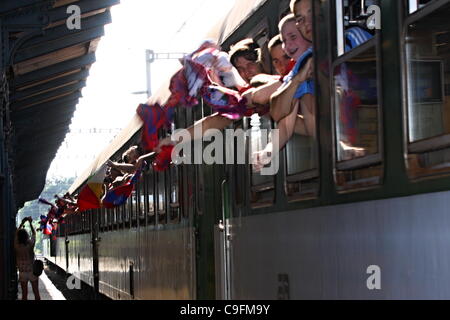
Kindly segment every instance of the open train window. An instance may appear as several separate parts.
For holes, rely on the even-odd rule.
[[[117,226],[117,219],[116,212],[115,208],[112,208],[110,209],[111,213],[111,219],[112,224],[111,229],[112,231],[116,230]]]
[[[135,187],[132,192],[129,198],[128,199],[129,204],[129,208],[131,215],[131,227],[137,227],[137,223],[138,209],[137,205],[138,197],[138,192],[136,188],[137,187],[135,184]]]
[[[180,201],[180,181],[181,167],[176,165],[172,165],[169,169],[168,176],[169,174],[169,219],[171,223],[178,223],[180,220],[180,212],[181,208]]]
[[[427,5],[434,1],[436,2],[436,0],[404,0],[407,1],[408,10],[409,14],[415,13],[417,11],[423,8]]]
[[[178,165],[172,165],[169,169],[168,175],[169,183],[168,187],[169,189],[169,219],[171,223],[176,223],[180,222],[182,206],[181,204],[180,187],[182,191],[182,178],[183,170],[184,166]],[[172,128],[172,134],[176,128],[186,128],[188,119],[187,115],[188,111],[184,108],[177,108],[175,115],[175,122]]]
[[[450,3],[446,1],[431,1],[426,7],[415,15],[411,15],[406,19],[404,28],[405,80],[406,92],[405,96],[407,120],[407,147],[408,151],[407,164],[409,177],[413,179],[450,172],[450,36],[450,30],[448,22],[450,11]]]
[[[152,169],[148,169],[150,170],[146,173],[146,203],[147,221],[147,225],[154,225],[155,223],[155,210],[156,212],[155,206],[156,208],[155,201],[155,192],[154,177],[154,173]]]
[[[254,172],[252,166],[249,166],[251,190],[251,204],[253,208],[265,207],[273,204],[275,192],[275,175],[264,175],[259,172]],[[258,114],[254,114],[251,118],[245,118],[246,128],[251,129],[251,133],[249,137],[248,152],[251,154],[263,149],[269,140],[270,133],[272,129],[272,122],[268,116],[259,116]],[[266,72],[270,72],[272,70],[272,66],[269,52],[268,51],[268,43],[270,39],[269,34],[268,20],[265,18],[258,24],[247,34],[247,38],[251,38],[258,44],[261,49],[261,55],[263,68]]]
[[[364,28],[367,23],[367,6],[376,5],[378,1],[347,1],[337,0],[336,5],[336,18],[338,27],[343,20],[342,28],[336,30],[337,38],[337,56],[334,60],[332,67],[333,77],[333,88],[334,135],[335,180],[338,191],[358,190],[382,184],[383,170],[382,126],[381,121],[382,104],[380,90],[381,84],[379,42],[379,34]],[[354,36],[359,36],[351,41],[348,39]]]
[[[246,161],[241,161],[239,152],[240,153],[239,149],[242,148],[245,150],[248,148],[245,143],[245,141],[243,145],[241,140],[237,138],[226,142],[231,143],[230,148],[236,152],[234,152],[233,167],[233,173],[232,182],[234,187],[232,189],[233,191],[231,195],[233,199],[234,206],[238,208],[245,206],[247,190],[246,173],[247,166],[245,165]],[[244,122],[243,120],[233,123],[233,128],[235,133],[244,132]],[[233,210],[234,213],[238,214],[238,210]]]
[[[114,224],[114,219],[113,210],[111,209],[107,209],[108,221],[108,230],[113,230]]]
[[[336,0],[335,4],[336,22],[336,33],[337,55],[338,57],[354,49],[373,38],[378,23],[381,23],[378,13],[373,12],[368,12],[368,9],[375,5],[378,6],[378,1],[374,0]]]
[[[124,226],[127,227],[129,226],[131,216],[130,209],[131,197],[130,197],[123,206],[124,214]]]
[[[137,184],[136,188],[137,194],[137,205],[139,224],[141,225],[145,225],[145,219],[146,215],[145,206],[145,201],[146,187],[145,178],[143,174],[141,174],[139,181]]]
[[[158,224],[163,224],[167,223],[166,204],[166,181],[165,172],[155,172],[156,177],[157,191],[156,196],[157,194],[157,211],[158,215],[157,218]]]
[[[187,218],[194,215],[195,211],[195,166],[191,165],[183,165],[184,181],[186,183],[183,183],[185,189],[183,189],[184,201],[182,212],[183,218]]]
[[[319,179],[317,142],[315,138],[308,136],[294,134],[286,146],[286,168],[285,191],[289,201],[305,200],[317,197],[319,189]]]
[[[119,207],[115,207],[114,209],[115,215],[116,227],[119,228],[120,228],[120,226],[122,222],[121,208]]]
[[[263,68],[266,72],[270,72],[272,69],[272,65],[268,48],[268,43],[270,39],[269,34],[269,27],[268,20],[269,19],[265,18],[258,24],[248,33],[246,38],[252,38],[254,42],[258,44],[261,49],[261,60]]]
[[[127,218],[127,204],[125,203],[119,207],[120,209],[122,220],[121,228],[126,228],[126,225],[128,221]]]

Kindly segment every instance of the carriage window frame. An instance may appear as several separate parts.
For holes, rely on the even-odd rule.
[[[430,15],[434,14],[443,7],[450,5],[450,1],[432,0],[423,7],[411,12],[410,6],[410,1],[406,0],[406,2],[402,2],[403,6],[404,17],[401,32],[401,43],[403,95],[404,139],[404,144],[407,155],[405,161],[408,169],[409,167],[409,156],[437,152],[446,150],[450,150],[450,132],[426,138],[411,142],[410,131],[410,121],[409,102],[410,104],[409,89],[410,85],[408,79],[410,71],[407,61],[408,56],[407,51],[406,39],[408,34],[408,30],[410,25],[420,21]],[[407,169],[408,176],[411,181],[418,181],[424,179],[435,178],[439,178],[450,174],[450,167],[437,168],[429,167],[422,167],[423,171],[416,174]],[[418,61],[437,62],[436,58],[432,59],[424,58],[422,59],[410,59],[414,61]],[[445,97],[445,75],[443,71],[442,78],[442,92]]]
[[[406,9],[407,15],[412,15],[425,9],[430,6],[434,5],[440,1],[438,0],[432,0],[428,3],[427,3],[421,8],[419,8],[417,4],[417,0],[405,0],[404,4]]]
[[[233,162],[235,163],[232,167],[231,183],[232,187],[231,198],[232,196],[233,207],[236,209],[245,208],[247,201],[247,193],[245,191],[249,182],[247,182],[247,164],[238,164],[238,139],[233,139],[232,147],[234,151],[235,149]],[[245,118],[230,124],[235,133],[237,130],[241,130],[245,132]],[[248,150],[248,140],[249,139],[245,138],[244,143],[244,150]],[[234,214],[238,212],[238,210],[233,210]]]
[[[276,191],[276,174],[272,176],[272,180],[273,181],[259,184],[253,184],[253,178],[254,174],[253,169],[253,165],[249,163],[246,170],[247,184],[249,186],[249,190],[257,195],[263,195],[262,200],[252,201],[252,197],[249,197],[250,206],[252,210],[269,207],[275,205]],[[261,56],[263,65],[263,69],[274,74],[274,69],[270,58],[270,54],[268,50],[268,44],[271,38],[270,35],[270,26],[268,17],[265,17],[254,27],[247,34],[245,38],[250,38],[256,41],[260,47],[261,51]],[[245,134],[245,150],[246,158],[249,159],[249,152],[251,152],[251,136]],[[252,128],[250,123],[251,121],[251,116],[249,117],[243,117],[243,123],[244,131],[247,132]],[[262,47],[256,39],[261,39],[265,37],[267,38]],[[270,125],[270,132],[274,129],[274,121],[269,117]],[[261,118],[265,117],[257,115]]]
[[[169,185],[167,186],[168,190],[168,223],[177,223],[181,222],[181,218],[183,209],[184,198],[183,200],[184,192],[184,165],[179,165],[171,164],[168,170],[168,175]],[[175,111],[175,120],[173,128],[174,130],[178,128],[187,128],[188,114],[188,110],[185,108],[177,108]],[[177,202],[173,202],[172,195],[172,188],[173,180],[173,171],[176,176],[176,196]],[[173,212],[177,213],[173,216]]]
[[[371,181],[367,183],[357,180],[348,183],[344,185],[340,185],[337,178],[337,173],[349,173],[378,166],[384,171],[384,124],[383,120],[384,108],[382,87],[383,83],[382,62],[382,47],[380,30],[376,30],[372,38],[358,46],[346,52],[342,42],[340,49],[338,43],[339,39],[344,39],[344,26],[342,23],[342,30],[336,30],[332,38],[334,42],[332,46],[330,73],[332,76],[336,68],[341,65],[369,50],[374,49],[376,57],[377,93],[377,125],[378,123],[377,138],[378,152],[360,157],[355,157],[351,159],[339,161],[337,139],[338,135],[337,130],[337,121],[336,117],[338,112],[334,95],[335,81],[333,76],[330,77],[331,91],[332,97],[331,101],[332,129],[332,138],[334,177],[334,181],[338,193],[356,192],[380,187],[383,182],[383,173],[370,178]],[[331,12],[330,17],[334,17],[337,27],[338,23],[338,13],[344,14],[344,10],[338,10],[338,3],[344,3],[340,0],[330,7]],[[345,51],[340,54],[340,50]]]
[[[137,217],[138,227],[143,226],[145,226],[146,217],[145,206],[145,201],[144,196],[145,198],[146,188],[145,177],[143,173],[142,172],[136,184],[136,198],[137,202],[136,203]]]
[[[181,213],[182,203],[181,194],[180,190],[182,190],[182,167],[174,164],[169,167],[168,172],[168,176],[169,184],[167,187],[169,191],[168,206],[169,204],[168,211],[169,211],[168,222],[173,224],[181,222]],[[172,202],[172,189],[175,184],[176,181],[176,194],[177,202]],[[176,175],[176,180],[174,181],[173,175]],[[171,214],[176,213],[173,215]]]
[[[147,190],[146,194],[147,208],[146,214],[147,212],[147,225],[154,225],[156,224],[156,220],[157,210],[155,200],[156,202],[156,197],[155,192],[156,194],[155,177],[155,171],[151,168],[145,173],[146,177]],[[150,190],[152,191],[150,194]]]
[[[365,43],[370,42],[369,40],[362,44],[346,52],[345,51],[345,36],[344,13],[344,0],[336,0],[333,5],[330,6],[331,10],[333,11],[331,16],[335,16],[335,35],[334,39],[335,43],[335,46],[333,50],[333,60],[337,59],[357,49]],[[374,39],[377,34],[379,38],[379,30],[375,30]],[[380,5],[380,0],[376,0],[379,7]]]
[[[130,216],[130,227],[133,228],[137,228],[137,213],[138,215],[137,208],[137,192],[138,194],[137,187],[137,186],[136,183],[127,201],[129,206]]]
[[[155,192],[157,196],[157,207],[156,214],[157,224],[167,224],[167,188],[166,173],[165,171],[161,172],[159,172],[155,171],[156,181],[156,192]],[[160,199],[160,195],[164,196],[163,197],[162,202]],[[165,185],[161,186],[161,182],[165,183],[163,184]],[[161,203],[163,206],[163,208],[160,207]]]

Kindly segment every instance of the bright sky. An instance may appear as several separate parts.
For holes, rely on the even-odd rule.
[[[80,100],[72,120],[71,131],[67,136],[50,168],[47,177],[57,176],[64,177],[76,176],[82,173],[93,160],[107,145],[113,138],[132,118],[139,103],[146,102],[146,94],[133,94],[133,92],[146,91],[146,78],[145,49],[151,49],[156,52],[190,52],[196,49],[207,33],[232,7],[236,0],[173,0],[169,1],[145,0],[121,0],[120,4],[111,9],[112,23],[105,26],[105,35],[101,40],[96,52],[96,61],[91,68],[86,87],[82,91],[83,96]],[[151,65],[152,92],[156,91],[171,74],[166,70],[173,70],[179,62],[175,61],[158,60]],[[107,129],[100,134],[89,133],[94,129]]]

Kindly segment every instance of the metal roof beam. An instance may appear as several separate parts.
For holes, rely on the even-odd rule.
[[[75,3],[81,10],[81,14],[85,14],[91,12],[107,8],[120,3],[120,0],[98,0],[94,1],[90,0],[83,0]],[[52,9],[49,13],[50,21],[54,22],[62,20],[66,20],[69,16],[67,13],[67,6],[63,6],[58,8]]]
[[[47,136],[51,136],[55,133],[60,133],[63,131],[68,131],[68,126],[71,124],[72,120],[71,118],[61,119],[58,121],[51,121],[47,122],[44,126],[38,127],[31,129],[25,130],[21,130],[16,132],[16,141],[21,143],[21,140],[28,141],[26,145],[28,146],[33,145],[34,142],[30,142],[30,139],[35,140],[35,139]],[[17,144],[20,145],[20,143]]]
[[[51,90],[53,88],[64,85],[65,83],[69,83],[75,81],[86,80],[89,75],[89,70],[83,70],[80,72],[59,78],[53,80],[40,85],[35,86],[21,91],[18,91],[10,97],[10,102],[14,102],[18,100],[24,99],[29,96],[36,94],[40,92]]]
[[[15,64],[24,61],[47,54],[66,48],[76,45],[91,41],[98,38],[102,37],[104,34],[104,28],[105,27],[101,26],[73,34],[67,36],[57,41],[53,41],[49,43],[43,43],[32,47],[19,50],[16,54],[14,58],[13,64]]]
[[[57,151],[64,140],[62,139],[58,139],[51,142],[35,144],[31,146],[26,148],[16,149],[16,154],[15,159],[17,164],[20,164],[22,162],[21,159],[25,159],[25,162],[35,162],[35,160],[38,156],[41,153],[45,154],[49,154],[49,151],[53,150]]]
[[[11,116],[13,123],[19,123],[27,119],[25,118],[33,117],[37,112],[42,113],[49,112],[60,108],[61,105],[70,105],[74,104],[75,106],[78,102],[78,100],[81,96],[81,93],[78,91],[72,94],[52,101],[37,105],[33,106],[33,108],[25,109],[13,112]]]
[[[24,43],[21,49],[29,48],[37,45],[41,45],[48,42],[55,41],[60,41],[60,39],[69,36],[73,34],[78,33],[97,27],[102,27],[107,24],[111,23],[111,14],[109,10],[104,13],[92,16],[86,18],[81,20],[82,29],[78,30],[77,29],[69,30],[65,24],[49,29],[45,30],[45,35],[40,37],[36,37],[31,39]]]
[[[11,104],[11,110],[16,110],[28,108],[32,108],[35,105],[46,99],[50,99],[56,96],[61,95],[80,90],[86,85],[86,81],[83,80],[75,84],[71,85],[49,92],[48,92],[31,97],[31,98],[16,102]]]
[[[41,4],[43,0],[16,0],[12,1],[1,1],[0,4],[0,13],[4,13],[15,10],[20,9],[24,7],[32,6],[37,4]]]
[[[23,86],[35,82],[49,78],[87,66],[93,64],[96,60],[95,53],[91,53],[84,56],[66,61],[38,70],[19,76],[13,79],[11,86],[16,87]]]

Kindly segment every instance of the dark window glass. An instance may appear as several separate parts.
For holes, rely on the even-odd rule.
[[[437,8],[431,13],[420,19],[408,20],[406,28],[406,36],[405,40],[407,101],[409,154],[408,159],[408,170],[411,177],[416,178],[430,174],[447,171],[450,166],[449,152],[450,138],[450,31],[448,20],[450,12],[450,3]]]

